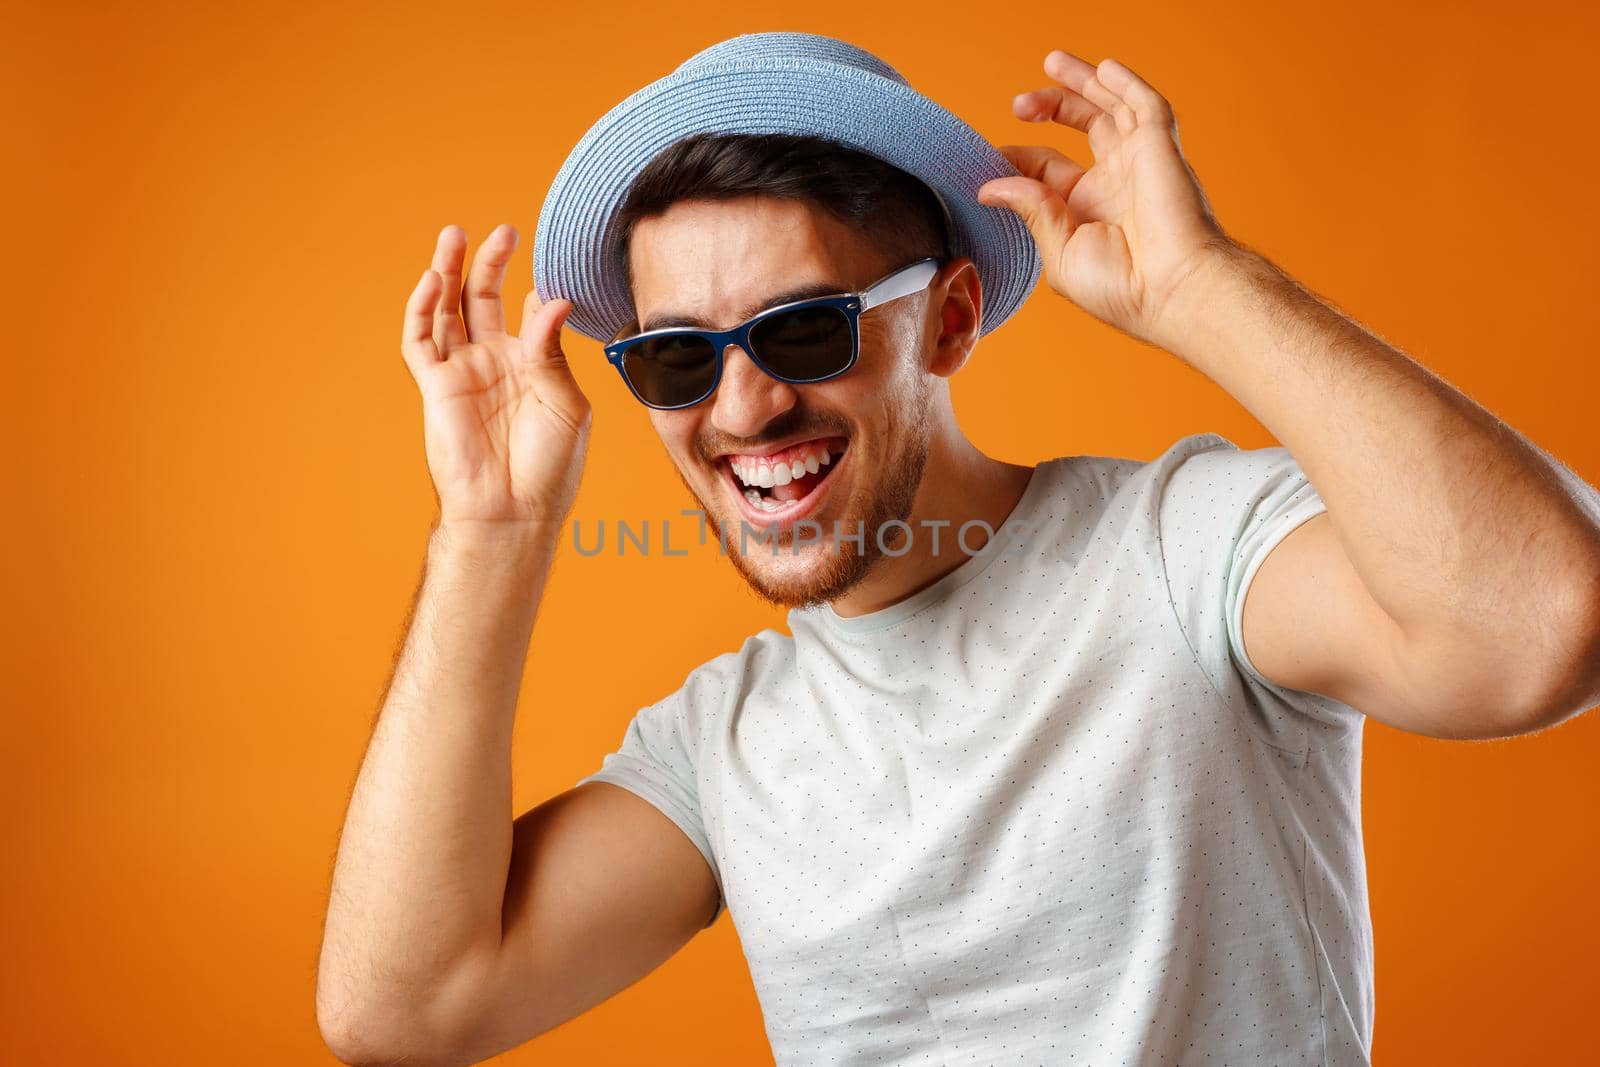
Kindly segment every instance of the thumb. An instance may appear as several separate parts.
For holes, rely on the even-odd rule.
[[[561,297],[542,303],[535,290],[530,290],[525,300],[523,317],[518,339],[523,366],[529,372],[539,391],[540,398],[554,407],[575,427],[581,425],[588,413],[588,403],[577,383],[561,344],[560,331],[573,308],[573,302]]]
[[[573,308],[573,302],[564,298],[554,298],[547,302],[540,301],[536,290],[530,290],[525,300],[519,338],[522,359],[527,368],[536,372],[550,371],[571,374],[560,341],[560,330]]]
[[[1048,261],[1058,258],[1060,250],[1071,236],[1075,228],[1066,204],[1060,195],[1038,180],[1022,176],[1010,176],[989,181],[980,188],[977,198],[981,204],[1009,209],[1021,218],[1032,234],[1043,258]]]

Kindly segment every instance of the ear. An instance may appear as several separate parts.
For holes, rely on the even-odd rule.
[[[981,283],[974,263],[969,257],[957,257],[944,264],[929,285],[930,373],[947,378],[953,376],[966,362],[978,340],[982,308]]]

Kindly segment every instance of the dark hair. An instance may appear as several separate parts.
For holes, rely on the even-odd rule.
[[[649,162],[633,182],[613,222],[612,246],[622,253],[625,279],[632,285],[627,253],[634,226],[639,220],[662,214],[675,202],[694,199],[723,200],[750,195],[767,195],[814,202],[892,254],[894,267],[928,256],[949,259],[949,232],[944,208],[930,188],[916,177],[880,159],[829,139],[811,135],[696,133],[672,143]]]

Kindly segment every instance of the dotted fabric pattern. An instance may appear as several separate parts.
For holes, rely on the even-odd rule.
[[[609,341],[636,314],[612,231],[613,218],[638,174],[666,146],[694,132],[811,134],[826,137],[879,158],[919,178],[935,193],[948,215],[952,256],[972,258],[984,292],[980,337],[1009,319],[1035,287],[1043,265],[1027,225],[1009,209],[979,204],[976,191],[989,180],[1018,174],[1016,168],[966,122],[913,88],[888,64],[858,47],[824,35],[790,32],[740,34],[696,53],[668,75],[638,90],[603,115],[578,141],[552,181],[537,220],[532,258],[534,286],[542,303],[561,296],[574,302],[567,327],[598,341]]]
[[[1243,660],[1236,619],[1250,578],[1272,546],[1324,506],[1286,449],[1240,450],[1218,434],[1192,434],[1150,461],[1078,455],[1042,462],[993,547],[908,599],[871,615],[842,619],[828,607],[789,613],[790,636],[767,629],[691,672],[682,688],[634,715],[622,743],[587,780],[615,783],[657,806],[697,845],[712,869],[747,958],[778,1064],[1369,1064],[1373,1023],[1372,948],[1359,810],[1362,714],[1327,697],[1275,687]]]

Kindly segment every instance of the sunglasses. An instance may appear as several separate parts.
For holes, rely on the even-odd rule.
[[[737,344],[766,375],[789,384],[810,384],[840,376],[856,364],[859,353],[859,317],[870,309],[927,288],[942,262],[929,257],[900,268],[858,293],[809,298],[766,309],[727,332],[671,326],[610,342],[603,351],[636,398],[653,409],[672,410],[694,406],[711,396],[721,380],[726,347]]]

